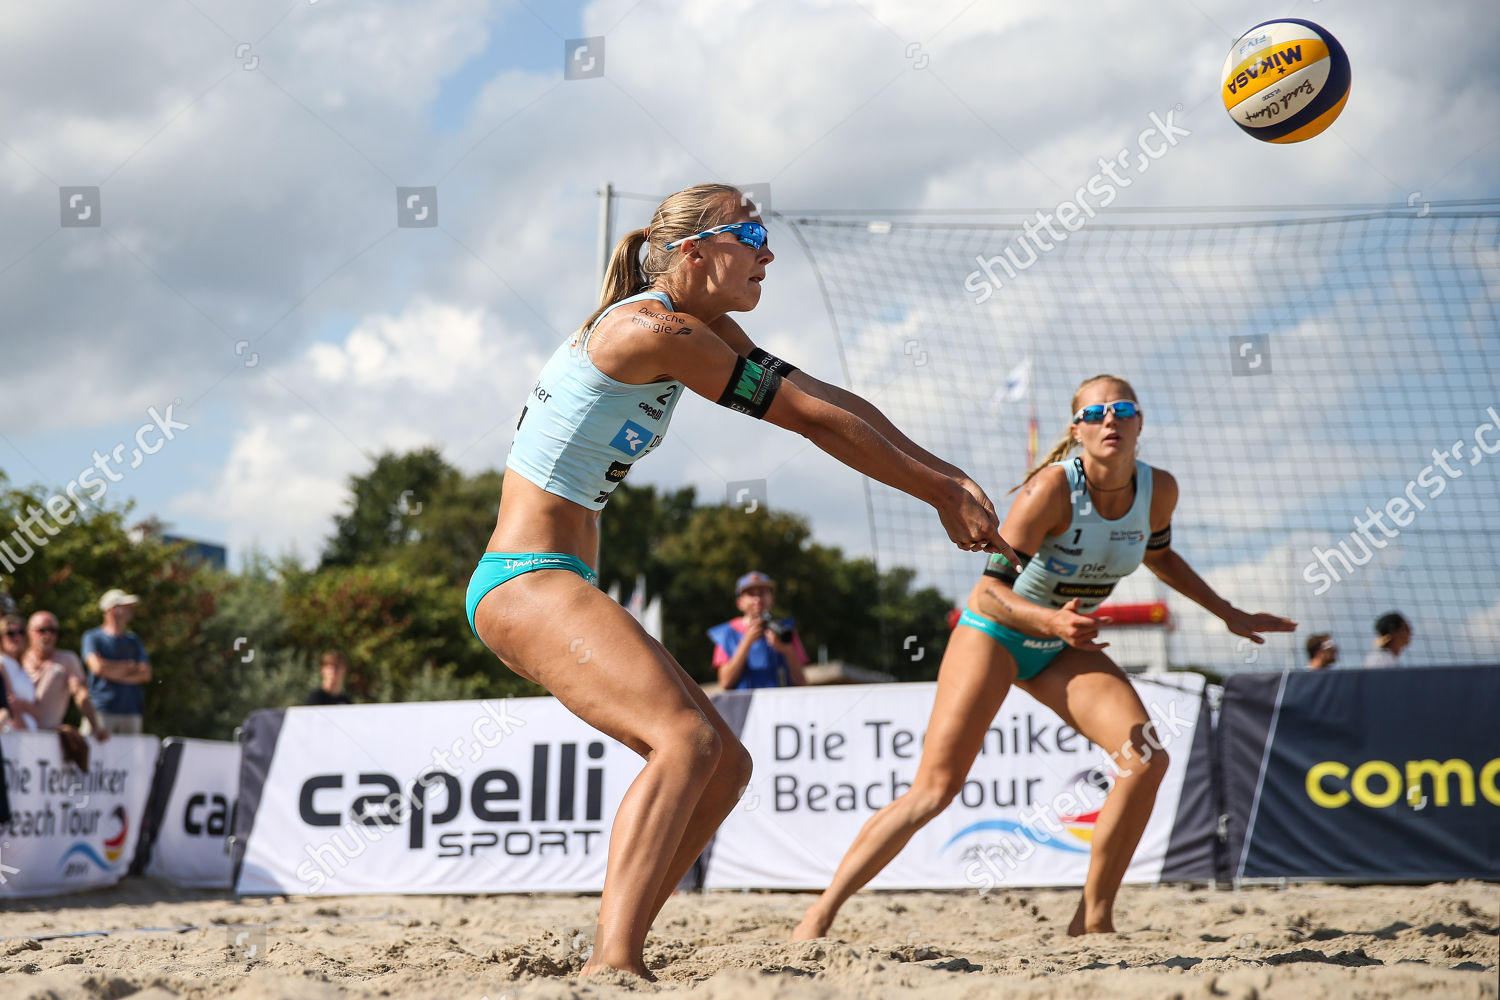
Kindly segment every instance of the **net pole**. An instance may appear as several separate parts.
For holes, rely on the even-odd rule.
[[[612,242],[612,230],[611,219],[614,194],[611,182],[605,182],[598,192],[600,199],[600,210],[598,256],[598,274],[601,288],[607,274]]]

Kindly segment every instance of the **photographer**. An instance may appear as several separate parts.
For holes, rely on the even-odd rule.
[[[753,570],[736,581],[737,603],[741,616],[716,626],[707,632],[715,644],[713,663],[723,690],[747,689],[805,685],[807,681],[802,668],[808,658],[791,620],[772,617],[770,611],[774,598],[774,581],[763,573]]]

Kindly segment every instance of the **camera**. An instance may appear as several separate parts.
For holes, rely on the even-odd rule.
[[[769,612],[762,612],[762,620],[767,631],[775,635],[778,641],[784,643],[790,641],[794,631],[790,621],[773,617]]]

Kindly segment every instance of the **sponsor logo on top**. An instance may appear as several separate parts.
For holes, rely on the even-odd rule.
[[[966,838],[986,833],[1002,835],[1001,841],[966,844],[961,860],[991,864],[1002,857],[1014,863],[1025,859],[1039,847],[1062,853],[1088,855],[1094,829],[1104,798],[1112,784],[1113,778],[1100,767],[1075,773],[1035,808],[1018,810],[1019,820],[995,817],[970,823],[952,836],[943,847],[944,852]]]
[[[101,871],[110,871],[113,864],[121,858],[129,831],[129,823],[126,811],[122,805],[117,805],[110,814],[113,832],[102,841],[103,855],[94,846],[93,837],[75,842],[69,847],[60,860],[59,865],[65,878],[89,873],[91,865]],[[99,812],[84,813],[74,810],[73,816],[79,824],[87,828],[80,831],[98,836],[99,832]]]
[[[1061,576],[1070,576],[1074,574],[1078,568],[1077,564],[1067,562],[1050,556],[1046,559],[1045,568],[1048,572]]]
[[[627,419],[622,425],[618,432],[610,442],[610,446],[628,455],[635,456],[643,454],[653,439],[653,433],[643,426]]]

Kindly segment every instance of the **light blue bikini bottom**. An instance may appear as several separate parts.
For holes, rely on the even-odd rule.
[[[467,588],[466,607],[468,621],[476,636],[475,615],[479,603],[490,591],[516,577],[538,570],[565,569],[575,572],[591,585],[597,585],[598,577],[594,570],[580,558],[566,553],[486,553],[481,557]]]

